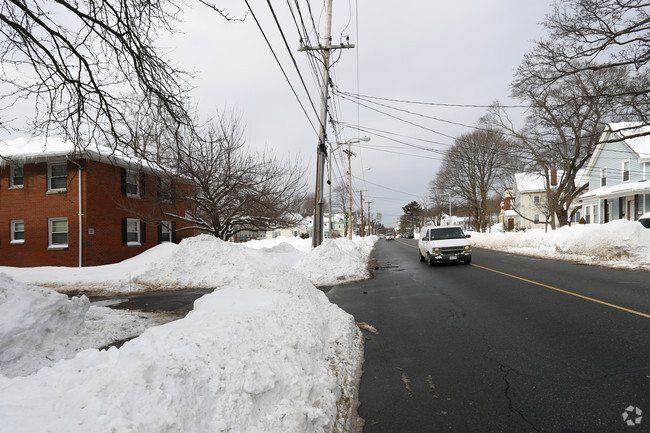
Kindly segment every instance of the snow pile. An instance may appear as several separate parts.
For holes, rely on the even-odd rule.
[[[181,288],[215,288],[235,282],[243,272],[258,272],[269,267],[284,267],[296,269],[316,286],[361,280],[370,277],[367,265],[370,252],[377,240],[376,236],[362,238],[326,240],[319,248],[311,249],[311,239],[281,238],[237,244],[222,241],[210,235],[201,235],[185,239],[180,244],[164,243],[154,247],[137,256],[116,264],[82,268],[50,267],[20,268],[0,267],[0,271],[23,283],[49,286],[66,293],[86,293],[101,294],[126,293],[150,289],[171,290]],[[244,270],[239,267],[242,260],[249,260],[259,265]]]
[[[320,247],[312,250],[294,267],[313,281],[318,281],[320,285],[332,285],[344,282],[370,278],[369,263],[369,255],[379,237],[371,236],[362,238],[356,238],[356,243],[350,242],[346,239],[328,239],[323,242]],[[336,262],[336,266],[331,265]]]
[[[0,273],[0,374],[10,377],[32,374],[42,367],[54,365],[58,360],[71,358],[84,349],[102,347],[119,340],[139,335],[148,327],[164,323],[170,319],[153,313],[143,313],[131,314],[127,312],[101,307],[91,306],[86,296],[76,297],[71,299],[50,289],[22,284]]]
[[[48,289],[17,283],[4,274],[0,274],[0,367],[10,363],[14,365],[20,362],[22,358],[26,358],[38,356],[49,357],[58,357],[57,353],[68,337],[76,332],[83,324],[85,315],[90,305],[88,297],[74,298],[68,301],[68,297]]]
[[[539,229],[522,232],[490,233],[472,233],[471,241],[473,246],[532,256],[566,260],[589,264],[595,264],[613,267],[650,270],[650,231],[637,222],[622,220],[616,220],[606,224],[598,225],[577,225],[561,227],[556,230],[545,232]]]
[[[331,262],[319,264],[335,274],[319,273],[327,281],[334,280],[339,268],[352,269],[351,260],[362,262],[365,276],[373,239],[329,243],[322,250],[336,249],[337,257],[314,250],[304,253],[290,244],[275,244],[269,248],[251,248],[219,241],[207,236],[199,236],[148,254],[158,258],[137,273],[137,278],[147,284],[187,285],[193,287],[210,284],[220,289],[197,300],[193,311],[183,319],[149,329],[120,348],[83,350],[73,358],[51,363],[34,374],[23,377],[0,376],[0,432],[18,433],[40,431],[57,432],[80,431],[106,432],[221,431],[254,432],[324,432],[360,430],[361,421],[356,414],[363,348],[363,338],[352,317],[330,302],[304,275],[316,276],[313,272],[304,274],[289,266],[330,257]],[[27,294],[25,285],[3,276],[3,285],[12,298],[26,298],[25,306],[17,309],[9,322],[31,321],[35,296]],[[56,320],[57,313],[42,313],[59,340],[79,338],[79,320]],[[34,288],[61,298],[64,305],[88,304],[86,299],[68,301],[66,297],[44,289]],[[147,261],[139,257],[121,263],[126,267]],[[80,277],[89,283],[94,282],[90,273]],[[112,270],[123,274],[118,263]],[[347,277],[361,278],[346,270]],[[104,275],[103,267],[97,267],[99,275]]]
[[[71,288],[67,292],[76,292],[100,294],[105,293],[127,293],[131,290],[142,290],[146,288],[132,284],[133,280],[159,262],[173,254],[179,246],[171,243],[162,243],[134,257],[115,264],[90,267],[56,267],[50,266],[26,268],[20,268],[0,266],[0,272],[6,274],[15,280],[28,284],[45,285],[59,289]]]

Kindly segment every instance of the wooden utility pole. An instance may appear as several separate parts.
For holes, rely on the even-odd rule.
[[[317,247],[323,242],[323,212],[324,202],[323,195],[325,163],[327,156],[327,134],[326,136],[328,94],[330,77],[329,73],[330,61],[330,54],[333,49],[346,48],[354,48],[353,44],[343,44],[332,47],[331,42],[332,8],[332,0],[327,0],[326,5],[326,12],[325,31],[322,45],[315,47],[300,47],[300,51],[318,50],[322,52],[323,60],[321,91],[321,102],[320,125],[319,140],[317,150],[317,164],[313,229],[312,247]]]

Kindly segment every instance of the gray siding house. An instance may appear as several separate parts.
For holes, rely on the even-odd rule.
[[[580,197],[583,207],[583,216],[588,224],[601,224],[617,219],[637,220],[643,213],[650,212],[650,134],[650,125],[625,122],[608,124],[586,168],[585,176],[589,179],[589,191]]]

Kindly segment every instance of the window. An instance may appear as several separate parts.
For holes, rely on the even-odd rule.
[[[145,178],[144,174],[134,170],[128,170],[125,168],[120,168],[121,176],[121,195],[133,198],[144,198],[145,184]]]
[[[20,244],[24,243],[24,220],[10,220],[11,228],[11,244]]]
[[[159,243],[164,242],[172,242],[172,222],[168,221],[162,221],[159,227],[160,227],[159,238]]]
[[[625,160],[622,164],[623,178],[623,182],[629,181],[630,179],[630,162],[629,160]]]
[[[67,188],[67,162],[62,162],[60,163],[52,163],[48,164],[48,183],[47,187],[48,191],[65,191]]]
[[[598,224],[599,222],[599,206],[597,205],[593,205],[593,222],[594,224]]]
[[[602,187],[607,186],[607,168],[602,168],[601,171],[601,179],[600,186]]]
[[[126,219],[126,245],[141,245],[140,238],[140,221],[137,219]]]
[[[159,198],[163,201],[169,202],[173,202],[175,193],[175,187],[174,183],[171,178],[164,177],[166,178],[159,178],[159,187],[158,194]]]
[[[540,203],[540,196],[536,195],[537,196],[534,196],[533,200],[535,205],[539,205]]]
[[[591,222],[591,206],[586,206],[585,209],[585,216],[584,216],[586,224],[590,224]]]
[[[51,248],[66,248],[68,245],[68,222],[67,218],[48,218],[48,224],[49,246]]]
[[[132,171],[127,171],[126,176],[126,196],[139,197],[139,181],[137,173]]]
[[[10,171],[10,188],[22,188],[24,183],[23,166],[11,166]]]
[[[540,216],[539,214],[535,214],[534,217],[534,222],[535,224],[539,224],[540,222]]]

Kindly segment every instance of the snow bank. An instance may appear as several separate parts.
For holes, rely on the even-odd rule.
[[[181,288],[217,288],[237,280],[243,272],[256,272],[271,267],[283,267],[295,269],[317,286],[363,280],[370,276],[367,266],[369,254],[378,238],[374,236],[361,238],[327,240],[318,248],[312,249],[310,239],[280,237],[273,239],[236,244],[222,241],[208,234],[184,239],[180,244],[164,243],[152,248],[137,256],[116,264],[82,268],[56,267],[17,268],[0,266],[0,271],[23,283],[48,286],[65,293],[113,294],[149,290],[171,290]],[[243,259],[257,265],[243,269],[239,266]]]
[[[335,278],[322,271],[343,268],[346,278],[359,278],[363,267],[365,275],[373,240],[333,242],[305,253],[287,243],[255,248],[222,242],[208,236],[199,236],[149,253],[149,257],[138,257],[122,263],[125,268],[144,263],[146,267],[137,271],[137,279],[146,285],[212,286],[220,289],[197,300],[193,311],[183,319],[151,328],[118,349],[81,351],[74,358],[62,360],[25,377],[0,376],[0,432],[58,432],[81,431],[106,432],[201,432],[205,431],[268,432],[309,432],[360,431],[361,422],[356,413],[363,348],[363,338],[352,317],[330,302],[309,280],[319,276],[329,281]],[[59,269],[64,279],[94,283],[92,273],[67,276]],[[31,315],[32,300],[10,322],[18,322]],[[25,285],[3,277],[6,286],[17,292],[25,289]],[[68,301],[66,297],[44,289],[35,288],[60,299],[66,305],[88,301]],[[316,266],[320,262],[321,272],[298,272],[299,267]],[[77,331],[58,332],[74,340]],[[111,265],[114,272],[125,273],[118,265]],[[53,327],[62,322],[49,319]],[[105,269],[98,269],[98,275],[104,276]],[[353,260],[365,265],[351,266]]]
[[[333,285],[341,283],[366,279],[370,277],[369,265],[368,261],[371,251],[379,237],[371,236],[370,237],[358,238],[351,242],[347,239],[328,239],[323,242],[320,247],[310,251],[295,267],[298,270],[313,282],[318,282],[318,285]]]
[[[578,224],[570,227],[566,226],[553,231],[545,232],[539,229],[522,232],[492,233],[472,233],[471,241],[474,246],[525,255],[573,261],[581,263],[631,269],[650,270],[650,230],[646,229],[639,223],[625,220],[616,220],[609,223],[600,225],[584,225]]]
[[[37,353],[45,357],[52,357],[59,347],[83,325],[84,317],[90,306],[88,298],[84,296],[70,300],[66,296],[44,288],[19,284],[4,274],[0,274],[0,365],[11,362],[15,363],[22,358],[33,356]]]
[[[87,293],[91,292],[96,294],[107,293],[127,293],[131,290],[143,290],[147,288],[131,284],[133,279],[137,279],[141,273],[145,272],[158,262],[174,254],[179,245],[171,243],[162,243],[134,257],[115,264],[89,267],[56,267],[50,266],[26,268],[6,267],[0,265],[0,272],[6,274],[17,281],[29,284],[47,285],[57,288],[69,288],[69,291]]]
[[[72,358],[83,349],[102,347],[121,340],[141,334],[146,328],[164,323],[171,319],[154,313],[132,313],[101,307],[91,306],[86,296],[76,297],[71,299],[50,289],[22,284],[0,273],[0,374],[10,377],[29,375],[46,366],[51,366],[60,360]]]

